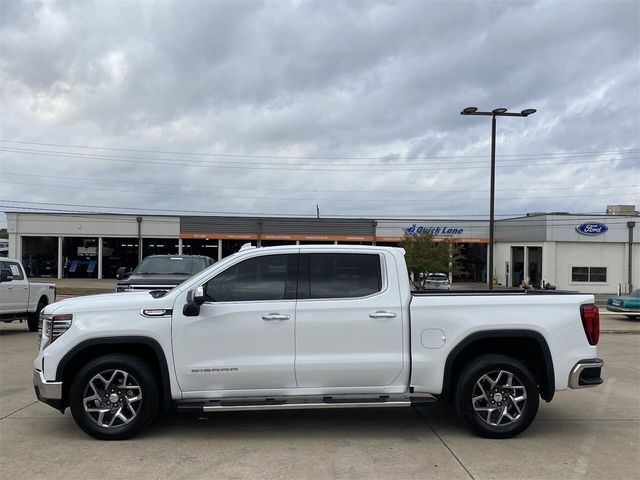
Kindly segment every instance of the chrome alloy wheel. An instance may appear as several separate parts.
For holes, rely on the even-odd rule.
[[[477,415],[487,424],[493,426],[507,426],[516,422],[521,418],[526,407],[527,396],[526,389],[521,380],[514,373],[504,370],[494,370],[481,376],[475,384],[472,395],[472,405]]]
[[[84,410],[93,421],[100,427],[111,428],[127,424],[134,420],[140,410],[142,402],[142,390],[136,378],[124,371],[115,369],[102,371],[91,378],[84,391],[83,400]]]

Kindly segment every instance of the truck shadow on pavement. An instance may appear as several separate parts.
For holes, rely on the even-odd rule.
[[[142,433],[141,437],[180,437],[227,440],[244,438],[248,436],[253,438],[274,439],[280,437],[305,439],[310,437],[340,439],[375,437],[396,438],[405,441],[407,437],[424,435],[425,428],[430,430],[422,416],[413,408],[389,408],[385,409],[308,410],[247,412],[223,412],[199,416],[183,414],[173,414],[158,421],[147,431]],[[447,420],[447,413],[442,413],[441,419],[454,424],[458,422],[455,414]]]

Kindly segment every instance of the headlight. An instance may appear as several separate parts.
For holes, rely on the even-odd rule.
[[[41,312],[39,322],[40,350],[44,349],[69,329],[72,323],[72,314],[58,314],[60,315],[44,314]]]

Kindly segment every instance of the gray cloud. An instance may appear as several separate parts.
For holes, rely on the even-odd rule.
[[[78,149],[1,143],[2,200],[245,213],[313,214],[318,202],[324,215],[427,217],[431,215],[486,215],[488,178],[488,160],[490,123],[487,118],[459,116],[462,106],[536,108],[540,111],[530,118],[498,119],[498,154],[601,152],[639,148],[640,120],[640,4],[634,1],[592,2],[30,2],[5,1],[0,21],[0,98],[3,140],[174,152],[211,152],[224,154],[273,155],[273,159],[214,157]],[[500,157],[498,161],[498,212],[554,211],[601,212],[608,203],[640,203],[640,151],[630,153],[575,156]],[[130,163],[97,158],[99,154],[129,156]],[[54,150],[90,155],[81,159],[55,155]],[[343,157],[385,157],[381,160],[328,160]],[[317,160],[294,160],[290,156],[323,157]],[[30,148],[37,152],[16,153],[15,148]],[[192,162],[219,162],[203,167]]]

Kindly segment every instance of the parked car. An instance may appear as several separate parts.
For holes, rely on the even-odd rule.
[[[640,288],[628,295],[622,296],[617,296],[609,297],[607,301],[606,309],[610,311],[628,315],[625,315],[631,319],[635,318],[640,319]]]
[[[34,283],[28,281],[24,268],[19,260],[7,258],[3,258],[0,262],[0,320],[8,323],[13,321],[26,319],[29,330],[34,332],[38,330],[39,315],[43,308],[55,301],[55,283]]]
[[[441,273],[428,273],[423,280],[423,289],[428,290],[444,290],[451,291],[451,283],[447,274]]]
[[[293,246],[245,249],[214,264],[163,295],[150,292],[77,297],[44,308],[40,351],[34,363],[34,381],[37,398],[63,412],[68,406],[79,428],[98,439],[123,439],[133,436],[151,422],[157,413],[176,409],[199,414],[223,411],[363,407],[409,407],[439,398],[452,400],[462,420],[483,437],[508,438],[523,432],[535,418],[541,398],[549,403],[557,391],[600,385],[603,361],[597,358],[599,312],[592,295],[550,291],[436,291],[411,294],[403,250],[389,247],[333,245]]]
[[[170,290],[190,277],[216,262],[208,256],[188,255],[153,255],[145,258],[135,270],[127,272],[125,267],[118,268],[116,292],[143,290]]]

